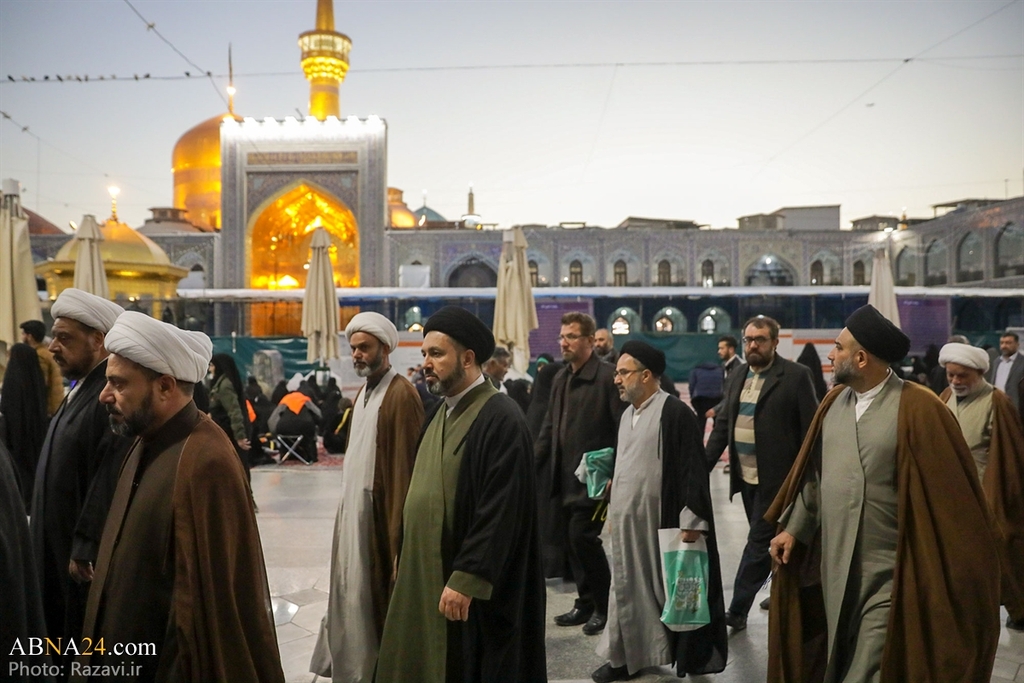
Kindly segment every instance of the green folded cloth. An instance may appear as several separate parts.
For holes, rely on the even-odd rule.
[[[614,448],[611,447],[583,453],[583,461],[586,465],[585,473],[588,496],[592,499],[601,499],[605,497],[608,484],[614,473]]]

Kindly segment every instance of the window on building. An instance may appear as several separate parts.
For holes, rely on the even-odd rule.
[[[674,327],[673,321],[668,316],[662,316],[656,320],[654,325],[655,331],[665,333],[672,332]]]
[[[707,259],[702,262],[701,269],[701,285],[705,287],[714,287],[715,267],[714,260]]]
[[[579,287],[583,286],[583,268],[581,262],[578,260],[573,260],[569,266],[569,286],[574,287]]]
[[[657,276],[657,286],[670,286],[672,282],[671,263],[667,260],[662,260],[658,263]]]
[[[536,261],[532,260],[528,261],[529,270],[531,287],[538,287],[538,280],[539,276],[538,272],[538,265]]]
[[[616,318],[615,318],[611,326],[611,331],[613,335],[628,335],[632,329],[629,320],[626,318],[621,316]]]
[[[1010,223],[1005,226],[996,239],[995,246],[996,257],[995,262],[995,277],[1024,276],[1024,229],[1019,225]]]
[[[912,247],[904,247],[896,259],[896,285],[901,286],[916,286],[916,280],[917,262],[918,258]]]
[[[962,240],[957,251],[957,282],[966,282],[982,280],[984,276],[983,251],[982,239],[971,231]]]
[[[824,267],[821,260],[815,260],[810,267],[810,285],[820,285],[824,283]]]
[[[863,260],[858,260],[853,263],[853,285],[863,285],[867,284],[865,270],[865,264]]]
[[[933,240],[926,249],[924,258],[925,282],[925,286],[934,286],[946,284],[948,279],[947,272],[948,251],[943,241],[937,240]]]
[[[613,269],[614,277],[613,285],[617,287],[622,287],[627,286],[627,267],[626,262],[620,259],[614,263]]]

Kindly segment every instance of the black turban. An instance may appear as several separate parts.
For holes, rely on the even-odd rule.
[[[910,339],[898,328],[871,305],[866,305],[853,312],[846,321],[845,325],[853,337],[866,351],[888,363],[899,362],[905,358],[910,349]]]
[[[482,321],[470,312],[460,307],[454,306],[446,306],[430,315],[423,329],[424,336],[431,331],[437,331],[447,335],[467,348],[474,351],[476,364],[480,365],[492,356],[495,348],[495,341],[492,333]]]
[[[620,350],[620,354],[626,354],[631,356],[648,369],[658,378],[664,373],[666,366],[666,358],[663,352],[644,342],[633,340],[625,343]]]

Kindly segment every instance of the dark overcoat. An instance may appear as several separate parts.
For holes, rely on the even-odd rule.
[[[810,372],[806,367],[776,355],[773,365],[767,370],[755,410],[755,447],[757,459],[758,484],[771,491],[777,491],[785,479],[799,451],[818,404]],[[734,440],[735,419],[739,413],[739,400],[747,374],[745,365],[741,371],[731,372],[726,382],[723,409],[716,414],[714,426],[706,447],[709,469],[715,465],[725,448],[729,448],[730,474],[730,498],[741,490],[743,479]]]
[[[51,637],[77,637],[84,614],[87,587],[75,583],[68,574],[70,559],[95,562],[103,529],[121,464],[132,440],[114,435],[110,430],[108,413],[98,398],[105,384],[105,359],[89,373],[74,392],[65,399],[52,419],[41,451],[34,487],[30,528],[33,552],[39,577],[48,632]]]

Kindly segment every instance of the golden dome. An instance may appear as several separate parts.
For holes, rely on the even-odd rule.
[[[100,244],[100,250],[112,300],[143,301],[153,316],[159,318],[163,310],[163,302],[176,297],[178,282],[188,274],[187,269],[171,263],[165,251],[150,239],[112,217],[99,227],[104,239]],[[54,259],[45,261],[35,266],[35,273],[46,281],[48,293],[52,301],[64,289],[73,285],[80,240],[72,237],[57,253]]]
[[[162,248],[150,239],[127,225],[111,218],[101,225],[100,229],[104,239],[100,244],[100,253],[105,264],[157,265],[162,266],[171,266],[170,259]],[[72,237],[57,253],[53,260],[57,262],[76,262],[81,240]]]
[[[403,197],[403,191],[397,188],[387,187],[388,201],[389,224],[391,228],[405,229],[406,228],[417,228],[417,218],[405,203]]]
[[[225,118],[231,117],[238,121],[243,119],[235,114],[226,113],[215,116],[195,126],[182,135],[175,144],[172,155],[172,166],[174,177],[173,206],[187,210],[190,222],[205,231],[219,230],[221,226],[221,166],[220,125]]]

